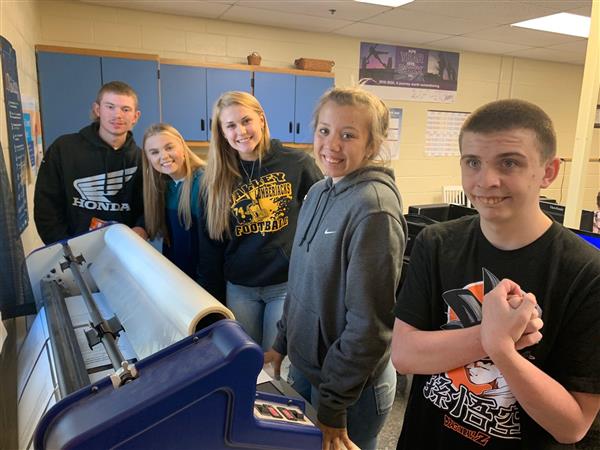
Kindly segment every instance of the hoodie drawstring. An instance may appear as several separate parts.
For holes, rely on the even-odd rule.
[[[326,209],[333,187],[328,187],[328,189],[321,192],[317,201],[317,205],[301,240],[298,246],[302,246],[306,240],[314,220],[319,210],[319,206],[321,202],[322,197],[325,192],[328,192],[324,202],[312,234],[310,238],[307,243],[306,250],[308,252],[311,244],[315,237],[320,224],[324,216]]]

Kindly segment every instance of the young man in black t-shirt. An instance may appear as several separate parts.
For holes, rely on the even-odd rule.
[[[473,113],[464,124],[460,136],[462,184],[467,196],[480,214],[428,227],[417,238],[412,251],[408,273],[395,307],[396,319],[392,344],[392,361],[399,372],[415,374],[397,449],[535,449],[566,448],[586,435],[600,408],[600,253],[544,214],[539,207],[539,190],[549,186],[558,174],[559,161],[556,157],[556,138],[550,118],[538,106],[518,100],[501,100],[485,105]]]

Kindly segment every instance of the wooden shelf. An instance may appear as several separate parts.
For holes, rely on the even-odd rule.
[[[35,46],[36,51],[74,54],[105,57],[110,57],[158,61],[160,63],[166,64],[214,68],[260,72],[283,73],[298,75],[311,76],[326,78],[335,78],[334,72],[325,72],[305,70],[301,70],[293,68],[280,68],[243,64],[234,64],[203,62],[191,59],[184,59],[162,58],[156,54],[135,53],[72,47],[66,47],[40,44]]]

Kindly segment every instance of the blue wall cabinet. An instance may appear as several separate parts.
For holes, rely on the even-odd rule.
[[[138,107],[141,112],[140,118],[133,130],[133,133],[137,144],[141,147],[145,130],[152,124],[160,122],[160,112],[158,90],[158,62],[151,60],[136,60],[121,58],[114,58],[102,57],[102,79],[103,83],[116,80],[123,81],[130,85],[137,93],[139,105]]]
[[[219,69],[167,64],[161,64],[161,97],[163,121],[170,123],[181,132],[184,138],[189,141],[205,141],[210,140],[211,132],[210,133],[212,110],[215,102],[224,92],[233,90],[251,92],[251,82],[252,72],[244,70]]]
[[[45,150],[59,135],[76,132],[91,122],[91,110],[98,91],[103,84],[110,81],[119,80],[128,83],[137,92],[141,117],[133,131],[136,142],[141,147],[144,131],[149,125],[160,121],[160,115],[158,89],[158,62],[151,60],[139,60],[38,51],[37,58],[44,146]]]
[[[263,107],[268,123],[271,136],[285,142],[294,142],[295,118],[294,110],[295,106],[295,75],[291,74],[260,72],[255,72],[254,90],[254,94]]]
[[[334,78],[307,76],[279,73],[255,72],[254,93],[261,103],[265,111],[272,137],[279,139],[285,142],[306,143],[312,143],[313,132],[311,124],[313,111],[320,96],[328,89],[333,86]]]
[[[44,52],[38,52],[37,57],[39,86],[40,90],[40,105],[44,146],[45,151],[61,134],[74,133],[90,123],[91,108],[98,90],[102,86],[101,73],[101,58],[97,56],[90,56]]]
[[[294,142],[299,143],[313,143],[313,137],[312,116],[318,100],[322,94],[334,85],[334,78],[326,78],[302,76],[296,76],[296,89],[295,122],[296,120]]]
[[[160,69],[161,100],[163,121],[173,125],[182,135],[186,141],[207,141],[208,123],[206,93],[206,68],[166,64],[161,64]]]

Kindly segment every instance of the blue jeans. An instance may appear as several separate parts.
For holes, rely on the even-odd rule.
[[[226,291],[226,298],[227,306],[233,313],[236,319],[242,326],[248,335],[265,350],[270,349],[277,335],[277,323],[281,318],[287,290],[287,283],[260,287],[247,287],[227,282]]]
[[[377,450],[377,436],[383,427],[394,402],[397,375],[390,360],[388,365],[377,379],[364,388],[356,403],[347,408],[347,429],[349,437],[361,450]],[[318,410],[319,396],[318,388],[312,386],[303,374],[292,365],[289,370],[288,383],[300,394],[306,399],[310,398],[310,402],[314,408]]]

